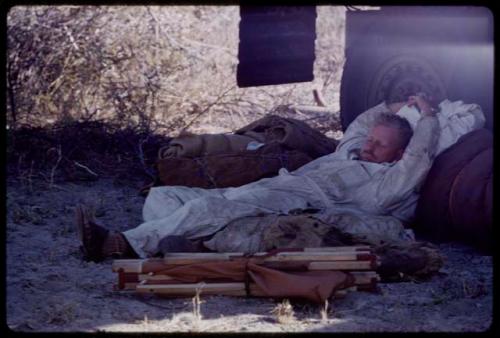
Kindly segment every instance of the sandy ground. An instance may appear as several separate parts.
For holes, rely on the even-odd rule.
[[[7,230],[6,234],[7,268],[7,324],[13,331],[69,331],[200,332],[290,332],[318,331],[341,332],[408,331],[485,331],[492,325],[493,293],[492,256],[482,256],[472,249],[458,244],[443,244],[439,246],[446,259],[445,265],[439,274],[424,282],[380,283],[380,293],[352,292],[344,298],[331,300],[326,315],[321,314],[322,306],[292,301],[294,316],[281,324],[271,310],[281,301],[269,299],[210,296],[202,297],[201,316],[194,316],[192,299],[141,298],[134,294],[112,291],[117,277],[111,270],[111,260],[98,264],[82,261],[74,223],[73,207],[79,202],[93,202],[97,207],[97,220],[111,228],[124,231],[141,223],[141,210],[144,198],[138,195],[139,182],[117,182],[107,178],[88,183],[61,182],[52,187],[45,182],[21,182],[7,179]]]

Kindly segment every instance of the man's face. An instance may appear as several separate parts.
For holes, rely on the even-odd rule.
[[[360,156],[361,160],[365,161],[378,163],[391,162],[401,159],[404,149],[401,148],[401,143],[399,131],[395,128],[390,127],[383,125],[376,125],[370,131],[364,144],[361,149]]]

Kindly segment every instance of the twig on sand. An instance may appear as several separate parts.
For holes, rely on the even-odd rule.
[[[99,176],[99,175],[86,166],[76,161],[74,161],[74,163],[75,165],[84,169],[89,173],[97,177]]]
[[[64,191],[70,193],[71,193],[71,191],[62,187],[59,186],[55,184],[53,184],[49,187],[58,189],[62,191]]]
[[[328,106],[328,105],[322,95],[319,89],[315,88],[313,91],[313,96],[315,101],[317,105],[321,107],[325,107]]]

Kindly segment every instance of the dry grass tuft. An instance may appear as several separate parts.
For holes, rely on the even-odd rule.
[[[284,299],[281,303],[277,304],[271,311],[272,314],[276,317],[276,321],[281,324],[288,324],[294,321],[295,320],[295,316],[293,308],[288,299]]]
[[[203,303],[201,300],[200,295],[202,291],[202,285],[201,287],[196,289],[196,293],[194,297],[192,299],[193,311],[193,315],[196,320],[197,321],[201,321],[202,317],[201,312],[201,304]]]
[[[320,310],[321,320],[323,321],[327,321],[328,319],[329,304],[328,300],[325,300],[325,302],[323,306],[322,306]]]
[[[26,127],[8,130],[7,169],[9,176],[18,178],[28,189],[32,191],[35,178],[46,184],[50,188],[56,187],[55,183],[63,181],[92,181],[102,177],[129,178],[152,180],[155,175],[153,166],[157,158],[158,149],[168,143],[171,138],[150,131],[132,127],[122,128],[119,124],[103,121],[85,121],[66,124],[59,124],[42,128]]]

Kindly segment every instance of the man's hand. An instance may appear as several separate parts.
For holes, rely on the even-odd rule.
[[[430,102],[426,100],[423,96],[417,95],[413,95],[415,96],[409,96],[407,104],[411,107],[411,106],[415,106],[419,109],[422,116],[435,116],[436,112],[436,111],[432,106]]]

